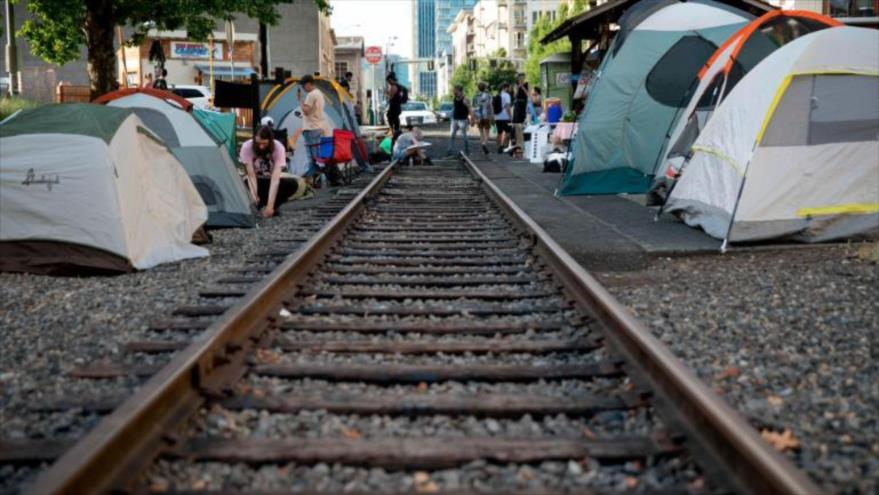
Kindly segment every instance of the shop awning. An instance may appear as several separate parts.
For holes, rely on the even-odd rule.
[[[231,64],[227,62],[221,63],[213,63],[213,75],[215,78],[222,77],[231,77],[233,74]],[[243,64],[236,64],[234,68],[234,77],[248,77],[256,72],[254,68]],[[203,64],[195,64],[196,69],[206,75],[210,74],[210,64],[205,63]]]

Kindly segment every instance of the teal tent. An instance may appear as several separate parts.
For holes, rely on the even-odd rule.
[[[221,143],[228,153],[234,164],[237,163],[236,120],[235,114],[218,112],[193,107],[192,114],[195,118],[209,133],[217,142]]]
[[[656,164],[672,124],[680,109],[689,103],[688,94],[699,70],[725,40],[752,19],[751,15],[733,7],[709,0],[643,0],[630,8],[619,20],[620,28],[598,71],[598,75],[578,122],[578,129],[573,141],[574,159],[563,178],[559,190],[560,195],[593,194],[645,193],[650,186]]]

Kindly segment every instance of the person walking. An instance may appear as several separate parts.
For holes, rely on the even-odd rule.
[[[321,91],[314,84],[315,78],[309,74],[305,74],[299,81],[300,88],[297,88],[297,97],[303,116],[302,134],[305,139],[310,160],[309,168],[304,176],[313,180],[320,171],[318,160],[319,154],[320,137],[331,135],[332,129],[324,114],[325,100]],[[305,89],[306,94],[303,100],[302,89]]]
[[[452,116],[450,124],[450,139],[448,151],[448,155],[454,155],[455,140],[458,132],[460,129],[464,143],[463,149],[465,154],[469,155],[469,150],[468,129],[470,124],[471,110],[470,104],[465,96],[461,85],[456,85],[453,90],[453,107]]]
[[[390,73],[387,78],[386,98],[388,102],[388,106],[386,118],[389,126],[393,133],[392,140],[395,142],[400,133],[400,116],[402,112],[402,94],[394,73]]]
[[[480,138],[480,143],[483,155],[487,156],[489,152],[487,145],[490,136],[490,132],[493,118],[492,105],[492,96],[487,92],[488,86],[485,82],[478,83],[478,92],[474,98],[473,103],[473,112]]]
[[[511,106],[511,97],[508,91],[510,84],[504,83],[500,86],[498,94],[493,97],[492,101],[497,137],[497,152],[502,153],[507,143],[509,136],[510,128]]]

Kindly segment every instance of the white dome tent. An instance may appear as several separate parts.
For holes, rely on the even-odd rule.
[[[681,217],[688,225],[700,227],[725,243],[753,241],[784,237],[807,242],[812,242],[879,233],[879,32],[863,28],[841,27],[811,33],[794,41],[765,58],[734,89],[716,111],[692,147],[692,157],[684,166],[681,176],[668,199],[665,210]]]

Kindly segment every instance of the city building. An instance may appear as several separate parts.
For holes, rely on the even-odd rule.
[[[471,10],[478,0],[436,0],[435,18],[436,39],[436,56],[441,58],[443,54],[452,54],[452,37],[448,29],[462,9]]]
[[[319,11],[313,0],[290,0],[275,5],[280,17],[277,25],[268,27],[269,60],[270,71],[279,66],[289,71],[296,77],[309,73],[319,72],[323,76],[336,79],[335,66],[335,35],[332,29],[329,16]],[[242,31],[258,33],[258,23],[254,20],[240,16],[235,27]]]
[[[335,77],[334,35],[327,15],[320,13],[312,0],[292,0],[276,5],[280,18],[278,24],[268,27],[269,67],[282,67],[296,75],[317,72],[329,77]],[[17,37],[23,97],[41,102],[54,101],[57,85],[62,82],[75,86],[88,86],[87,55],[85,47],[81,49],[80,59],[61,66],[47,63],[32,53],[26,39]],[[168,82],[180,84],[192,84],[200,71],[196,68],[209,62],[210,49],[207,44],[186,39],[180,31],[152,32],[154,38],[162,42],[168,62]],[[258,39],[259,27],[258,22],[243,15],[237,15],[235,21],[236,41],[233,53],[235,62],[236,76],[258,70],[260,55]],[[117,43],[120,83],[124,82],[122,76],[127,68],[129,82],[140,84],[145,74],[152,71],[151,64],[144,66],[141,47],[126,47],[124,69],[122,53]],[[231,61],[225,39],[223,22],[219,22],[214,29],[215,77],[228,78],[231,74]],[[27,11],[27,0],[14,3],[16,29],[32,16]],[[5,66],[5,50],[0,50],[0,67]],[[124,36],[130,36],[130,29],[124,29]],[[205,86],[210,82],[204,77]]]
[[[436,0],[415,0],[413,11],[413,53],[415,58],[426,59],[433,59],[436,54]],[[425,67],[421,67],[417,63],[409,66],[413,83],[412,94],[431,98],[437,95],[437,80],[435,72],[427,71]]]
[[[337,80],[342,80],[347,71],[353,73],[353,79],[350,83],[350,92],[354,99],[355,105],[359,107],[361,115],[365,114],[366,106],[366,85],[365,87],[362,66],[362,62],[364,57],[365,45],[364,38],[359,36],[346,37],[342,36],[336,37],[335,56],[335,72]]]
[[[563,4],[571,5],[572,1],[568,0],[529,0],[526,5],[526,10],[525,14],[527,23],[527,31],[530,32],[532,27],[537,23],[538,19],[544,16],[548,17],[552,22],[557,19],[559,7]],[[597,5],[604,2],[599,0],[593,2]]]
[[[147,74],[154,74],[154,64],[149,61],[149,51],[154,40],[158,40],[166,57],[165,68],[168,73],[165,81],[170,85],[185,85],[198,84],[210,87],[210,75],[215,79],[229,80],[246,79],[255,73],[258,63],[258,33],[236,32],[233,51],[225,40],[225,31],[213,31],[214,42],[198,42],[189,40],[185,31],[158,31],[152,30],[140,46],[131,47],[125,46],[117,51],[119,80],[123,81],[127,74],[127,86],[139,86],[143,84]]]

